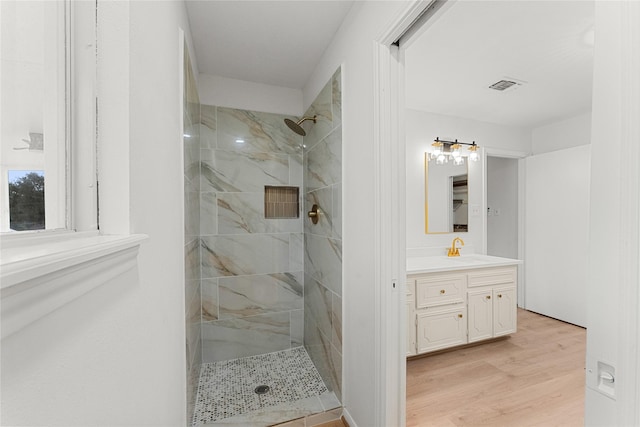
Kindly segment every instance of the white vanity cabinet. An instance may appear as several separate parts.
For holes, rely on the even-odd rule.
[[[516,332],[517,302],[516,294],[517,284],[517,265],[507,265],[506,266],[462,269],[452,271],[422,272],[408,275],[407,290],[407,314],[408,330],[407,355],[411,356],[492,338]]]
[[[466,343],[466,297],[465,293],[466,287],[466,274],[445,273],[441,274],[421,275],[414,278],[413,282],[415,289],[415,316],[416,338],[416,354],[423,353]]]

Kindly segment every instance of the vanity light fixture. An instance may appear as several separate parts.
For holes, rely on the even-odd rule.
[[[461,165],[465,162],[462,150],[462,145],[470,146],[468,149],[470,152],[468,156],[471,161],[479,161],[478,145],[474,142],[470,143],[461,142],[456,139],[455,141],[440,140],[438,136],[431,145],[433,147],[428,160],[435,160],[435,164],[443,164],[447,163],[451,160],[456,165]]]

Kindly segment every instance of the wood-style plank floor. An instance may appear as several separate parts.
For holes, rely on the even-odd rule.
[[[530,312],[518,308],[518,332],[506,339],[407,361],[407,427],[431,426],[583,426],[584,414],[586,330],[582,328]]]

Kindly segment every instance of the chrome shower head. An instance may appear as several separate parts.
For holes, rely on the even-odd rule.
[[[303,136],[307,136],[305,131],[300,125],[304,122],[308,120],[312,120],[315,124],[317,121],[317,116],[315,115],[312,117],[304,117],[297,122],[294,122],[293,120],[286,118],[284,120],[285,124],[293,131],[299,135]]]

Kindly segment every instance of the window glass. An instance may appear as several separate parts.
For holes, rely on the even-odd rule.
[[[0,5],[0,57],[1,61],[0,78],[1,107],[0,134],[0,232],[66,228],[66,196],[67,178],[66,167],[67,135],[67,68],[68,59],[65,50],[67,5],[66,1],[29,1],[1,0]],[[44,176],[48,180],[44,188]]]
[[[45,229],[45,182],[44,171],[40,170],[10,170],[8,174],[10,225],[11,231],[39,230]]]

